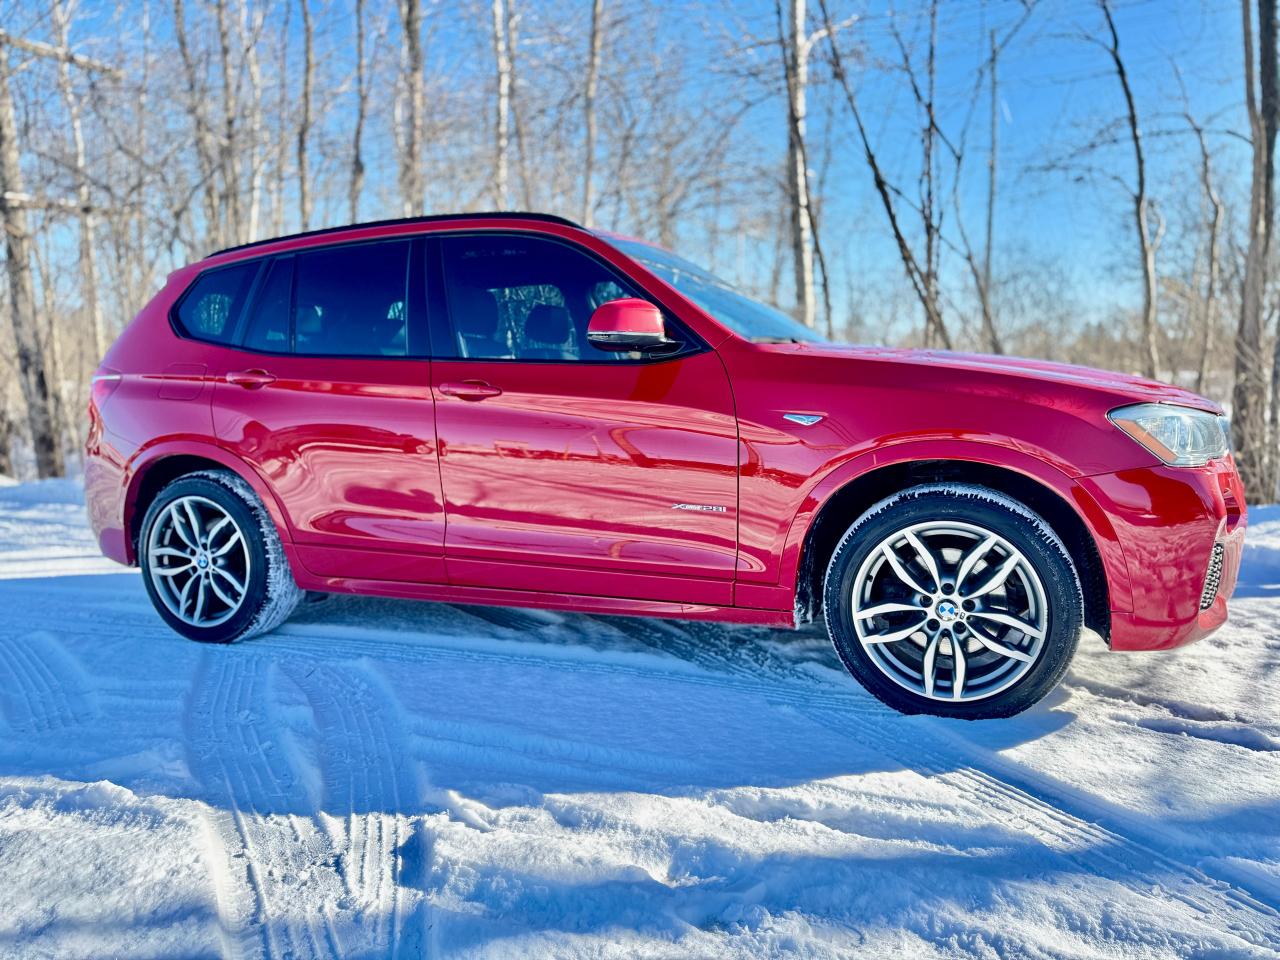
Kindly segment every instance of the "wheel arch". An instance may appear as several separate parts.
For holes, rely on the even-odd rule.
[[[142,521],[150,505],[165,486],[179,477],[205,470],[223,470],[233,473],[249,484],[264,505],[273,521],[292,564],[292,543],[283,510],[270,487],[247,463],[218,447],[201,443],[179,442],[150,447],[132,463],[125,501],[125,520],[126,542],[131,565],[138,563],[138,546]]]
[[[822,582],[828,561],[845,530],[872,505],[896,492],[925,483],[960,482],[979,485],[1010,496],[1043,517],[1063,541],[1080,576],[1085,599],[1085,624],[1105,638],[1110,637],[1111,609],[1123,609],[1130,598],[1128,573],[1111,525],[1099,507],[1067,476],[1049,479],[1047,467],[1037,473],[975,458],[950,456],[901,460],[830,478],[818,487],[825,488],[815,504],[800,543],[796,581],[796,610],[802,620],[818,615],[822,600]]]

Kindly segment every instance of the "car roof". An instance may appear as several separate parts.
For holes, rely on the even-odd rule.
[[[289,241],[329,235],[363,229],[440,223],[458,220],[526,220],[553,224],[584,230],[578,223],[561,216],[543,213],[510,211],[506,212],[450,213],[363,222],[324,228],[264,239],[220,249],[208,255],[207,259],[221,255]]]

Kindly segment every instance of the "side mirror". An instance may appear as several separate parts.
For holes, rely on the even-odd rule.
[[[645,351],[670,344],[666,336],[664,320],[659,309],[647,301],[635,298],[624,298],[607,302],[598,307],[591,316],[587,333],[587,340],[598,349],[614,352]]]

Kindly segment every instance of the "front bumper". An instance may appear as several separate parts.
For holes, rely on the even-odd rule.
[[[1111,521],[1128,573],[1128,591],[1112,589],[1110,646],[1117,650],[1165,650],[1202,639],[1227,621],[1227,602],[1237,583],[1247,517],[1242,484],[1232,459],[1228,457],[1200,468],[1149,467],[1093,476],[1080,481]],[[1221,544],[1221,565],[1216,593],[1203,609],[1206,579],[1214,562],[1215,546]],[[1115,602],[1127,594],[1128,603]]]

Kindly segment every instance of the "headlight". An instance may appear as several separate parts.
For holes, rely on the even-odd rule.
[[[1192,408],[1154,403],[1142,403],[1116,409],[1107,414],[1111,422],[1168,465],[1184,467],[1202,466],[1212,460],[1226,455],[1230,449],[1230,428],[1228,418]]]

